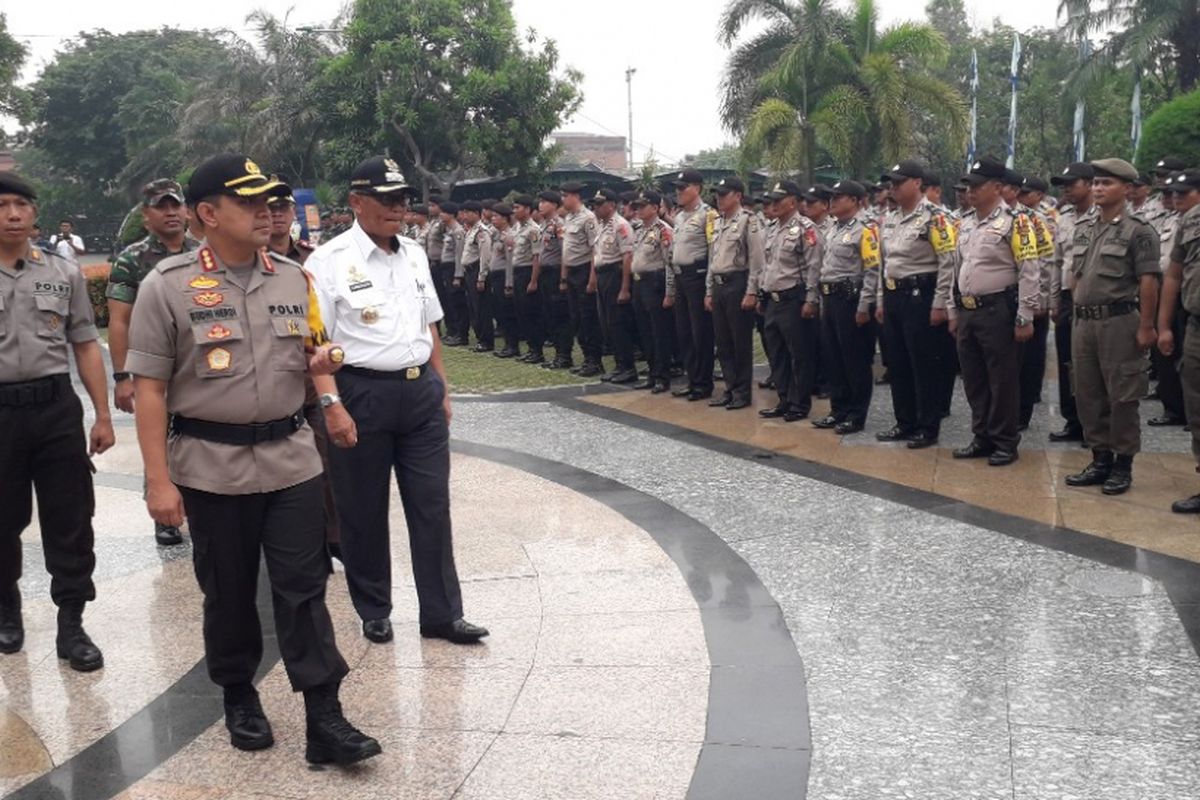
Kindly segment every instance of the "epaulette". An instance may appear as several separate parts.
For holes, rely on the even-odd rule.
[[[198,262],[200,258],[199,251],[190,251],[169,256],[160,261],[155,268],[155,272],[164,273],[171,270],[189,266]]]

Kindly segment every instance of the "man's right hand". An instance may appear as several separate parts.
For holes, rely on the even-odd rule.
[[[114,405],[120,410],[130,414],[134,413],[134,383],[132,379],[126,379],[115,383],[114,388]]]
[[[341,403],[337,403],[325,409],[325,417],[326,427],[329,439],[335,446],[342,448],[353,448],[358,442],[356,425],[352,417]]]
[[[169,481],[161,483],[150,483],[147,487],[146,505],[150,515],[158,524],[178,528],[184,524],[184,511],[182,497],[177,487]]]

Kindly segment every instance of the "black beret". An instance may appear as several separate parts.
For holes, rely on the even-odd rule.
[[[550,190],[546,190],[539,193],[538,198],[552,203],[556,205],[561,205],[562,201],[562,196],[558,191]]]
[[[559,187],[562,194],[574,194],[579,195],[585,190],[585,184],[575,181],[564,183]]]
[[[619,195],[620,202],[626,204],[634,202],[638,195],[637,191],[629,191],[621,192]]]
[[[459,213],[460,205],[453,201],[447,200],[438,203],[441,213],[453,215]]]
[[[411,206],[409,210],[413,213],[421,215],[428,216],[429,212],[428,206],[424,204],[418,204]]]
[[[476,200],[467,200],[461,204],[460,209],[462,211],[481,213],[483,209],[483,206],[481,202]]]
[[[0,194],[12,194],[24,197],[30,200],[37,200],[36,192],[32,185],[15,173],[6,171],[0,171]]]
[[[504,203],[498,202],[490,209],[493,214],[497,214],[506,217],[511,217],[513,213],[513,209],[511,205]]]
[[[531,209],[537,206],[537,200],[528,194],[522,194],[515,197],[512,202],[514,206],[519,205]]]

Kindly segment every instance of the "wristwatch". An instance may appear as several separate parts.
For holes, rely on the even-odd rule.
[[[125,371],[121,371],[112,373],[112,377],[114,381],[118,383],[126,380],[130,380],[133,376],[131,372]]]
[[[1028,319],[1019,314],[1018,314],[1016,318],[1016,327],[1024,327],[1031,324],[1031,320]]]
[[[341,402],[341,397],[337,394],[329,393],[325,393],[318,396],[319,404],[322,409],[326,409]]]

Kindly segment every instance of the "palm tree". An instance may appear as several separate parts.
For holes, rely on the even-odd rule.
[[[1101,46],[1097,47],[1083,65],[1077,78],[1088,84],[1108,67],[1124,62],[1142,66],[1151,64],[1164,54],[1173,64],[1178,88],[1184,92],[1192,91],[1200,80],[1200,2],[1194,0],[1060,0],[1059,14],[1065,21],[1065,28],[1077,37],[1113,31]]]

